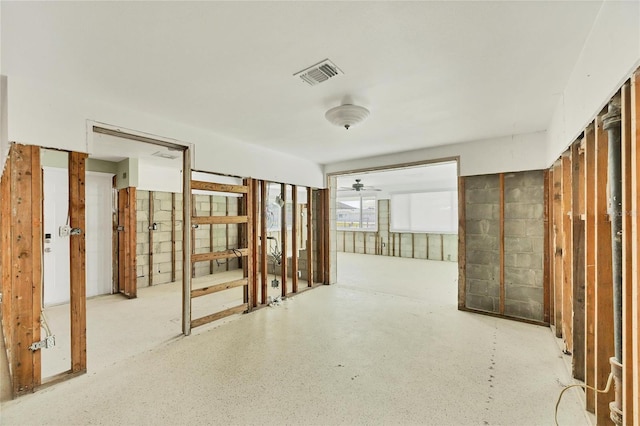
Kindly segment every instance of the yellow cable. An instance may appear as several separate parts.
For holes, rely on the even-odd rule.
[[[603,390],[599,390],[585,384],[574,384],[565,386],[559,395],[555,408],[555,426],[559,426],[558,420],[557,418],[559,405],[564,392],[573,387],[578,387],[590,389],[598,393],[608,393],[610,389],[613,378],[613,373],[610,373],[608,377],[606,385]]]

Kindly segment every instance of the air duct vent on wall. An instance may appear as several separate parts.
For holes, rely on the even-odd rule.
[[[294,77],[299,77],[304,82],[312,86],[313,86],[326,81],[331,78],[339,75],[344,74],[339,68],[328,59],[326,59],[320,62],[294,74]]]

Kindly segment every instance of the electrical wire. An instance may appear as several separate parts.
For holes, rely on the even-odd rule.
[[[610,373],[608,377],[606,385],[603,390],[599,390],[593,387],[589,386],[585,384],[574,384],[565,386],[560,393],[557,400],[555,408],[555,414],[554,418],[556,426],[559,426],[558,419],[558,410],[563,394],[569,389],[575,387],[579,387],[589,389],[594,391],[598,393],[608,393],[610,389],[613,378],[613,373]]]

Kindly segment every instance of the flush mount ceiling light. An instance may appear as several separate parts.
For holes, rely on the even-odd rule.
[[[369,115],[369,110],[363,107],[351,104],[346,104],[332,108],[325,113],[325,116],[328,121],[335,125],[343,127],[348,130],[352,126],[366,119]]]

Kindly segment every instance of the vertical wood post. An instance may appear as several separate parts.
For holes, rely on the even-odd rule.
[[[595,387],[595,326],[596,282],[596,219],[595,207],[596,189],[596,157],[595,134],[595,126],[592,122],[585,131],[585,211],[586,215],[585,226],[585,342],[585,384],[591,387]],[[595,392],[589,388],[585,390],[586,410],[595,414]]]
[[[176,281],[176,220],[176,194],[171,192],[171,283]]]
[[[314,206],[313,199],[313,190],[309,187],[307,190],[307,269],[308,287],[313,287],[314,277],[313,273],[314,271],[314,264],[313,266],[314,259],[313,252],[314,244],[313,237],[313,210]]]
[[[563,309],[563,272],[562,255],[563,251],[562,212],[562,171],[561,162],[557,162],[553,168],[553,230],[553,250],[554,256],[553,260],[554,264],[554,295],[555,317],[554,321],[555,325],[555,334],[558,338],[562,337],[563,325],[562,318],[564,314]]]
[[[12,162],[10,156],[7,160],[0,182],[0,228],[3,232],[0,232],[0,282],[2,289],[2,321],[3,333],[7,355],[7,359],[10,366],[11,375],[13,371],[12,346],[13,339],[12,310],[13,298],[12,294],[13,290],[12,273],[12,244],[13,240],[12,215],[11,216],[12,208],[11,185],[12,173],[11,169]]]
[[[182,330],[184,335],[190,335],[191,331],[191,277],[192,273],[191,250],[192,250],[191,231],[191,151],[188,147],[183,152],[183,210],[182,208],[183,221],[182,262]]]
[[[581,381],[585,381],[585,226],[582,214],[584,210],[584,154],[581,147],[583,141],[581,139],[572,146],[572,242],[572,249],[573,305],[573,319],[572,330],[573,348],[572,367],[573,377]]]
[[[551,174],[550,170],[545,170],[543,173],[544,188],[543,186],[544,209],[543,213],[544,231],[543,244],[544,248],[543,263],[543,292],[544,296],[543,307],[543,321],[546,323],[551,323],[551,319],[553,316],[553,301],[551,288],[552,284],[550,278],[551,274],[550,249],[550,207],[552,204],[549,198],[550,174]]]
[[[572,243],[572,162],[573,161],[570,149],[562,157],[561,161],[562,167],[562,236],[562,264],[563,272],[562,309],[563,313],[562,330],[562,335],[564,339],[566,352],[573,353],[573,334],[572,330],[573,324],[572,314],[573,310]]]
[[[292,289],[293,293],[298,293],[298,224],[299,226],[298,209],[297,186],[292,184],[292,233],[293,231],[292,240],[292,260],[291,264],[292,274]]]
[[[504,273],[505,259],[504,245],[505,231],[504,225],[505,213],[505,186],[504,173],[500,173],[499,176],[499,314],[504,316],[505,308],[505,277]]]
[[[283,203],[281,210],[281,272],[282,282],[281,293],[282,297],[286,297],[287,293],[287,246],[287,225],[286,210],[287,206],[286,191],[286,184],[280,184],[281,196]]]
[[[266,305],[268,288],[268,281],[267,248],[267,220],[266,216],[267,210],[267,188],[268,182],[264,180],[260,182],[260,213],[261,235],[261,254],[260,252],[261,260],[261,304]]]
[[[596,127],[596,192],[595,205],[596,225],[595,246],[596,286],[595,309],[595,369],[595,384],[598,389],[604,388],[610,371],[609,358],[614,355],[613,320],[613,293],[611,255],[611,225],[607,213],[607,196],[606,192],[607,180],[608,152],[608,139],[607,134],[603,127],[601,117],[597,117]],[[610,424],[609,413],[610,415],[609,404],[613,399],[613,389],[607,393],[597,393],[595,411],[597,424]]]
[[[465,178],[461,176],[458,179],[458,261],[458,309],[462,309],[465,308],[466,300],[466,219],[465,182]],[[427,235],[427,260],[428,258],[428,237]]]
[[[85,207],[85,162],[87,155],[83,153],[71,152],[69,156],[69,217],[71,229],[81,229],[79,234],[70,236],[70,283],[71,287],[70,298],[71,324],[71,369],[73,373],[86,371],[86,258],[85,235],[86,230]]]
[[[246,232],[244,233],[245,241],[242,247],[247,247],[248,251],[245,278],[247,278],[247,296],[246,300],[248,311],[251,311],[255,302],[256,294],[254,291],[254,281],[256,272],[255,267],[256,253],[254,250],[254,243],[255,239],[253,223],[254,203],[254,180],[249,178],[244,180],[244,184],[248,187],[248,191],[243,197],[245,201],[243,213],[249,217],[245,225]],[[209,226],[213,229],[213,224]]]
[[[258,225],[259,215],[258,193],[259,187],[259,182],[252,178],[251,191],[250,196],[252,197],[250,225],[252,227],[250,245],[251,243],[251,250],[253,255],[251,261],[253,274],[250,277],[250,284],[252,288],[251,292],[252,294],[252,300],[251,302],[253,307],[257,307],[258,303],[258,266],[259,244],[259,229]]]
[[[149,235],[148,239],[149,245],[149,263],[148,267],[149,281],[148,285],[151,286],[153,285],[153,271],[154,273],[153,258],[154,253],[153,246],[153,237],[154,205],[154,201],[153,197],[154,193],[153,191],[149,191],[149,224],[148,231]]]

